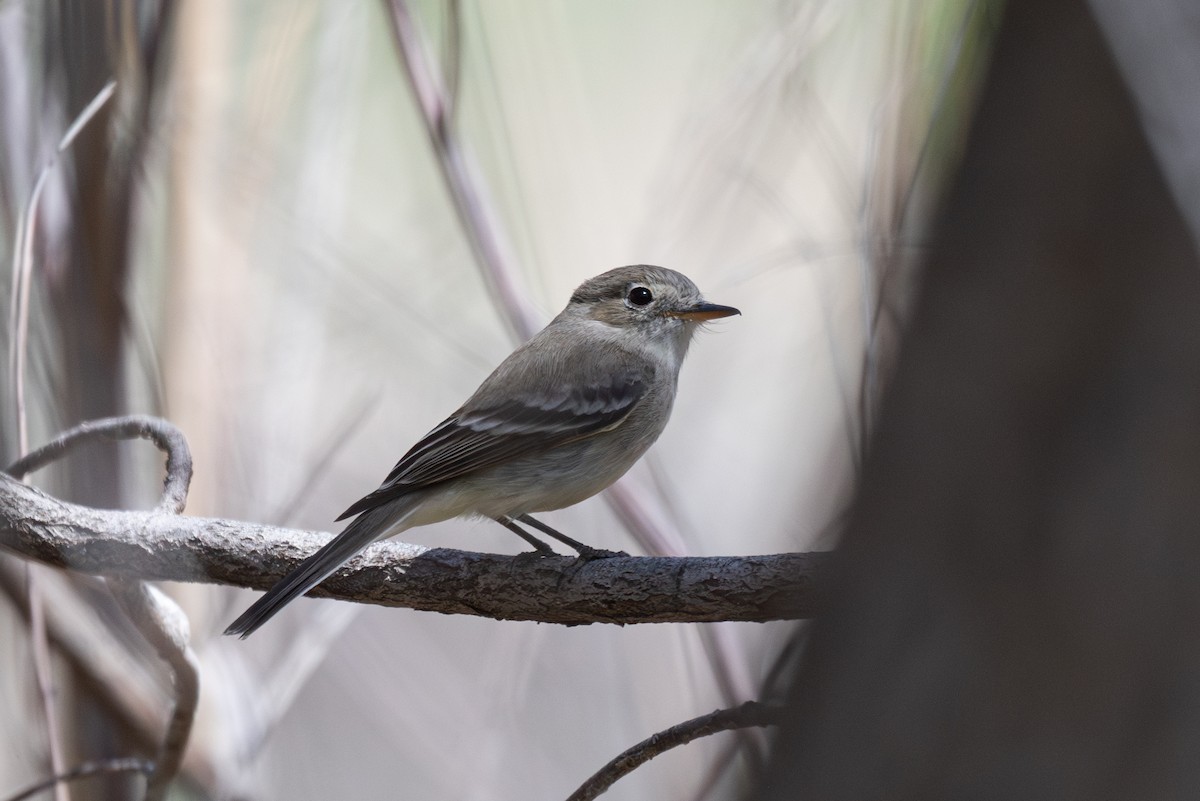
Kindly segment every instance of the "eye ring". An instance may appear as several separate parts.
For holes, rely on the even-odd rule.
[[[653,293],[646,287],[638,285],[631,288],[627,295],[627,302],[632,305],[638,307],[644,307],[650,304],[654,299]]]

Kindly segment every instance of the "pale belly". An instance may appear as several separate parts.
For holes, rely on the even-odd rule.
[[[591,439],[564,446],[534,458],[519,460],[481,472],[472,477],[455,480],[443,488],[433,489],[405,522],[409,526],[423,525],[462,515],[475,514],[492,518],[561,509],[583,501],[608,487],[625,473],[644,452],[646,448],[612,448]]]

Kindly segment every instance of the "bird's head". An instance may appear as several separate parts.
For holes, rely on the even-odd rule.
[[[648,343],[667,340],[680,349],[680,357],[698,324],[741,313],[737,308],[705,302],[697,286],[684,275],[668,268],[646,265],[635,265],[617,268],[585,281],[573,293],[567,310],[570,314],[604,323]]]

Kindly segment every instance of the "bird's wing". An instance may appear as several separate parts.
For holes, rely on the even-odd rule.
[[[338,519],[349,517],[380,505],[409,492],[577,440],[621,424],[646,393],[653,377],[653,366],[646,364],[631,366],[624,364],[604,373],[597,371],[575,383],[550,386],[523,386],[521,381],[500,382],[509,392],[494,392],[495,373],[460,410],[429,432],[396,465],[380,487],[348,508]]]

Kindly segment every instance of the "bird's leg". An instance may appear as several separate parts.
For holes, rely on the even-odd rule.
[[[545,556],[556,555],[553,549],[543,541],[537,538],[520,527],[516,523],[512,518],[505,516],[499,516],[492,519],[519,536],[535,548],[535,552],[539,555]]]
[[[522,514],[515,519],[522,523],[535,528],[547,535],[556,539],[577,551],[581,559],[588,561],[595,559],[608,558],[629,555],[623,552],[617,552],[591,547],[565,535],[526,514]]]

